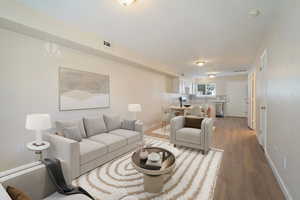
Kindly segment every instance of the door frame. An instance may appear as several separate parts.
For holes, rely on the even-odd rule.
[[[265,49],[262,54],[260,58],[260,71],[261,75],[260,78],[261,94],[261,100],[259,108],[260,114],[260,127],[259,131],[261,131],[261,134],[260,143],[263,147],[266,153],[267,151],[267,138],[268,140],[267,131],[267,111],[268,107],[267,102],[267,74],[268,58],[267,49]]]
[[[248,127],[252,129],[252,130],[256,130],[256,72],[255,70],[250,72],[249,71],[248,78]]]

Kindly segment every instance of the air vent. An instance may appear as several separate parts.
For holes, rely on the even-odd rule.
[[[111,47],[111,43],[107,41],[104,40],[103,43],[104,46],[110,48]]]
[[[234,70],[235,73],[243,72],[247,72],[247,70],[245,69],[241,69],[239,70]]]

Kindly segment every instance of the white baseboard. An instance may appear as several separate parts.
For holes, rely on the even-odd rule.
[[[276,179],[279,184],[280,187],[283,192],[284,196],[285,196],[286,200],[293,200],[293,199],[288,190],[286,185],[280,175],[274,163],[268,153],[266,152],[265,154],[267,158],[269,164],[272,170],[274,175],[275,175]]]

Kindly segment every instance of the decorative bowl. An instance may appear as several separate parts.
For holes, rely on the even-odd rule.
[[[158,162],[161,158],[160,154],[153,152],[148,155],[148,159],[153,162]]]

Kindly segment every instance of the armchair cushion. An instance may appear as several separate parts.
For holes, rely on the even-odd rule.
[[[88,137],[90,137],[98,134],[107,132],[106,126],[104,122],[102,115],[101,117],[93,118],[85,118],[83,119],[85,128],[86,129],[86,133]]]
[[[121,122],[122,124],[120,117],[121,116],[115,116],[103,115],[103,117],[106,127],[107,131],[113,131],[113,130],[121,128]]]
[[[126,145],[127,145],[127,141],[124,137],[116,135],[105,133],[97,135],[96,135],[89,138],[89,139],[99,143],[104,144],[108,147],[108,152],[111,152],[116,150]]]
[[[121,129],[116,129],[118,130],[111,131],[110,134],[116,135],[126,138],[129,144],[130,144],[137,141],[141,139],[142,135],[138,132],[129,130]]]
[[[79,143],[80,147],[80,164],[83,164],[93,160],[103,155],[108,152],[108,150],[107,146],[101,143],[96,142],[88,139],[84,139]]]
[[[175,138],[176,136],[176,140],[186,142],[188,143],[201,144],[201,129],[191,128],[183,128],[176,131],[176,133]]]

